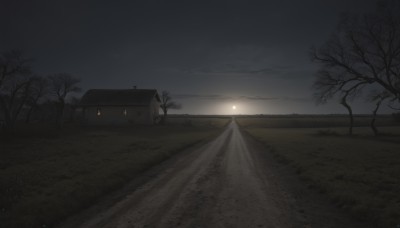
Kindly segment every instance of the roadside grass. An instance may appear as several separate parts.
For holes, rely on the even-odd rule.
[[[240,117],[236,117],[240,125],[244,127],[256,127],[289,128],[316,128],[339,127],[347,127],[349,123],[349,119],[347,115],[266,115],[262,116],[255,116],[245,117],[247,116]],[[400,122],[391,115],[377,115],[376,126],[400,126]],[[367,115],[354,115],[354,126],[357,127],[370,126],[371,116]]]
[[[225,123],[226,120],[231,120],[231,117],[223,116],[219,116],[209,117],[207,116],[205,117],[199,116],[183,115],[180,115],[176,116],[172,116],[168,118],[168,124],[173,124],[171,125],[180,124],[184,126],[204,126],[217,127],[221,125],[221,123]]]
[[[320,129],[310,128],[264,128],[258,127],[254,124],[244,129],[251,135],[263,143],[280,163],[292,166],[301,179],[310,187],[329,197],[333,203],[347,211],[360,220],[368,221],[379,227],[400,227],[400,127],[380,127],[383,135],[375,138],[368,127],[356,127],[357,135],[350,137],[346,136],[347,128],[340,128]],[[242,119],[237,119],[240,124]]]
[[[230,119],[225,119],[212,120],[212,125],[201,121],[192,120],[194,124],[189,126],[179,123],[172,123],[162,126],[108,127],[85,127],[66,125],[62,131],[55,131],[45,127],[23,131],[18,137],[5,141],[0,141],[1,148],[0,157],[0,227],[50,227],[66,217],[89,206],[106,194],[121,187],[140,173],[152,166],[161,162],[176,153],[199,142],[210,139],[218,134]]]

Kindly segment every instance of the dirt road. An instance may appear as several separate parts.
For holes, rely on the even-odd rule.
[[[220,136],[214,140],[189,153],[181,154],[173,163],[168,165],[163,171],[130,193],[107,209],[80,220],[75,218],[65,223],[62,227],[220,227],[348,227],[344,219],[333,216],[332,221],[326,220],[323,216],[317,219],[321,224],[315,225],[313,218],[319,214],[308,215],[300,208],[298,198],[284,189],[277,179],[276,175],[269,170],[262,158],[253,151],[258,149],[250,144],[238,128],[236,123],[232,122]]]

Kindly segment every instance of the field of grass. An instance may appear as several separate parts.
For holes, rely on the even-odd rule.
[[[265,123],[272,120],[265,119],[237,118],[238,123],[249,133],[264,144],[279,162],[294,167],[298,175],[310,187],[326,195],[337,205],[361,220],[369,221],[379,227],[399,227],[400,221],[400,127],[380,127],[383,136],[373,137],[370,129],[366,127],[359,127],[355,128],[356,135],[350,137],[346,135],[347,129],[343,127],[327,128],[289,128],[292,119],[287,119],[286,127],[280,128],[265,127]],[[299,120],[306,126],[306,121]],[[280,125],[285,119],[280,119]]]
[[[66,125],[62,131],[56,131],[50,128],[43,127],[20,130],[15,138],[0,141],[0,227],[50,227],[65,217],[90,205],[106,194],[123,186],[141,172],[194,144],[211,138],[220,132],[231,119],[225,118],[189,118],[181,119],[177,118],[163,126],[107,127],[85,127]]]
[[[285,128],[315,128],[338,127],[347,127],[349,123],[349,119],[347,115],[260,115],[258,116],[238,116],[237,119],[240,119],[240,123],[242,126],[249,127],[253,126],[256,127],[262,127]],[[396,120],[390,115],[379,115],[376,121],[376,126],[400,126],[400,121]],[[354,126],[357,127],[370,126],[371,116],[369,115],[354,115]]]

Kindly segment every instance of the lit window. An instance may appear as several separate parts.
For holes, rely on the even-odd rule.
[[[97,114],[96,112],[97,116],[99,116],[101,115],[101,109],[99,108],[97,108]]]
[[[127,113],[126,107],[123,111],[123,115],[125,115],[126,117]]]

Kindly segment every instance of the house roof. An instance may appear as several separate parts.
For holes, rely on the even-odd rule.
[[[80,105],[85,106],[146,106],[150,104],[151,100],[155,97],[157,101],[160,101],[159,94],[158,96],[157,90],[153,89],[92,89],[87,91],[84,95],[81,100]]]

